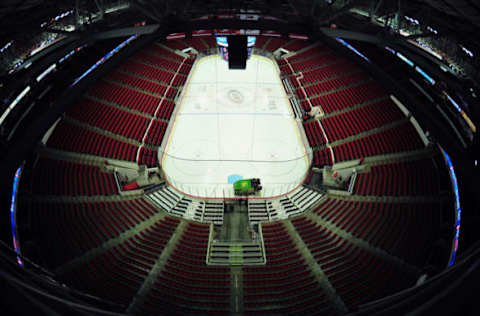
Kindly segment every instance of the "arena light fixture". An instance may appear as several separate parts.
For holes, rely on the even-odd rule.
[[[0,125],[2,124],[8,115],[23,98],[30,90],[31,89],[30,86],[27,86],[15,99],[4,112],[2,116],[0,118]]]

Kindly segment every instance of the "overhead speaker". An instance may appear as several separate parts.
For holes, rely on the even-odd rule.
[[[227,36],[228,46],[228,53],[229,69],[246,69],[246,65],[248,53],[247,46],[247,36]]]

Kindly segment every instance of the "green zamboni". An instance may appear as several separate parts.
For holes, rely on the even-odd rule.
[[[233,183],[234,191],[235,195],[252,195],[261,190],[263,188],[260,184],[260,179],[256,178],[252,178],[254,179],[249,179],[239,180]]]

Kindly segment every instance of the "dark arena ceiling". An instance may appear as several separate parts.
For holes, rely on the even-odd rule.
[[[480,0],[228,0],[201,0],[2,0],[0,4],[0,231],[1,311],[6,315],[384,315],[479,315],[480,308],[476,302],[480,287],[479,206],[480,202],[479,129]],[[246,162],[202,156],[218,135],[234,135],[221,152],[255,139],[255,115],[240,126],[233,114],[249,115],[233,107],[250,99],[256,110],[291,119],[306,163],[300,180],[280,193],[265,195],[271,183],[253,176],[234,186],[229,174],[227,194],[223,183],[211,182],[212,193],[197,193],[207,173],[220,173],[224,164]],[[255,82],[255,99],[259,90],[263,101],[248,98],[251,92],[236,80],[209,100],[209,86],[190,87],[201,60],[221,60],[232,56],[215,35],[223,31],[235,37],[246,30],[257,35],[250,53],[274,68],[281,97],[271,97]],[[264,132],[274,149],[264,150],[272,160],[248,159],[248,169],[265,168],[265,163],[289,163],[298,160],[276,161],[276,155],[287,147],[285,137],[277,141],[281,124],[265,123]],[[215,108],[215,124],[184,121],[183,107],[208,118],[209,105],[220,100],[235,110]],[[168,158],[181,174],[191,174],[193,189],[167,172]],[[182,131],[183,125],[197,126],[182,146],[171,141]],[[167,151],[176,146],[193,150],[195,158],[178,157]],[[188,108],[189,88],[202,99]],[[214,126],[219,129],[216,137],[198,137]],[[209,85],[225,84],[206,70]],[[277,100],[284,99],[288,114],[277,111]]]
[[[218,14],[232,12],[254,13],[282,18],[304,17],[315,18],[321,18],[325,21],[336,15],[344,13],[349,9],[356,7],[361,7],[376,11],[381,16],[395,13],[399,10],[405,14],[421,17],[433,22],[443,24],[454,32],[460,31],[470,33],[480,26],[480,1],[474,0],[444,0],[436,1],[432,0],[412,1],[401,0],[395,1],[373,0],[333,0],[329,1],[283,0],[238,0],[222,1],[208,0],[204,1],[182,0],[154,0],[150,1],[135,0],[131,1],[121,1],[130,3],[132,7],[155,20],[159,20],[166,16],[173,15],[188,19],[208,14]],[[63,9],[78,7],[85,10],[93,10],[104,3],[112,3],[116,1],[101,1],[69,0],[65,1],[39,0],[4,0],[0,5],[1,26],[9,26],[9,31],[16,31],[11,26],[28,27],[35,27],[35,22],[45,20]]]
[[[327,26],[354,8],[361,8],[379,17],[391,17],[398,13],[411,16],[421,20],[426,24],[430,23],[442,31],[443,35],[453,36],[466,43],[478,47],[476,32],[480,26],[480,2],[473,0],[446,0],[436,1],[432,0],[412,1],[401,0],[395,1],[373,0],[318,0],[314,1],[298,0],[276,0],[224,1],[162,0],[144,1],[140,0],[124,1],[98,0],[94,1],[78,0],[57,1],[37,0],[18,1],[12,0],[4,0],[0,5],[1,28],[0,32],[1,38],[8,39],[24,36],[39,31],[38,26],[60,11],[75,8],[82,14],[98,11],[102,7],[115,2],[128,3],[130,7],[130,14],[105,22],[102,27],[107,28],[124,23],[128,24],[132,19],[144,17],[155,23],[163,21],[167,18],[172,18],[176,21],[188,21],[202,16],[235,13],[246,13],[273,16],[291,24],[306,23],[314,27]],[[430,32],[425,32],[425,36],[434,36]]]

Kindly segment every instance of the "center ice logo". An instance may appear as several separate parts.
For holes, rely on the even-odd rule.
[[[228,95],[228,99],[233,102],[239,104],[243,103],[244,99],[244,98],[243,94],[240,91],[232,89],[233,90],[229,90],[227,94]]]

